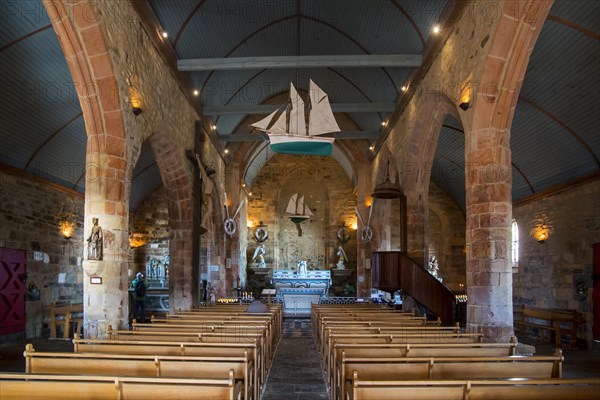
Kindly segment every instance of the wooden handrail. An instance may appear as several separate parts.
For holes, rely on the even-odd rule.
[[[454,294],[441,282],[434,277],[427,271],[404,253],[396,251],[373,252],[374,259],[373,278],[373,287],[392,292],[399,289],[408,294],[440,318],[443,325],[453,325],[455,321],[455,308],[456,302]]]

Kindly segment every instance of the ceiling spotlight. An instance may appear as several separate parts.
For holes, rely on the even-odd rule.
[[[401,89],[402,92],[406,92],[408,90],[408,86],[402,86]]]
[[[211,129],[214,130],[218,129],[217,128],[217,126],[213,124],[212,126],[211,124]]]
[[[382,121],[381,124],[384,128],[385,127],[387,126],[387,121]]]
[[[370,151],[373,151],[374,149],[374,145],[371,145],[369,148]]]
[[[167,37],[168,39],[168,33],[165,31],[164,30],[161,34],[162,37],[166,39]]]
[[[195,89],[194,91],[193,89],[193,95],[197,97],[197,95],[198,97],[200,93],[199,90]]]
[[[230,151],[226,148],[224,151],[225,154],[228,154],[229,152]]]
[[[437,24],[433,26],[432,32],[435,34],[439,34],[441,31],[441,27]]]

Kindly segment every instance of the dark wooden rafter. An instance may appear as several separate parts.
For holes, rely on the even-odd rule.
[[[513,162],[511,160],[511,166],[518,172],[529,187],[532,193],[536,193],[530,181],[520,168]],[[442,127],[458,132],[462,133],[464,136],[464,130],[455,127],[450,125],[444,124],[443,123]],[[438,154],[439,156],[456,165],[459,165],[452,161],[440,154]]]
[[[578,134],[572,129],[559,119],[553,114],[543,108],[534,102],[522,96],[519,96],[519,100],[535,109],[543,114],[549,118],[568,132],[589,154],[593,158],[597,165],[600,169],[600,161],[586,141]]]
[[[83,115],[82,112],[80,112],[70,119],[64,124],[47,137],[36,149],[32,154],[26,164],[23,170],[27,170],[33,160],[43,147],[56,137],[56,136],[68,126]]]
[[[578,24],[572,21],[556,16],[552,15],[548,15],[547,20],[562,24],[576,30],[593,39],[600,42],[600,34],[597,33]]]
[[[335,31],[349,40],[369,56],[371,53],[367,49],[351,36],[337,27],[319,19],[301,14],[299,16],[295,15],[284,17],[273,21],[259,28],[245,37],[228,52],[227,52],[223,58],[230,57],[233,52],[241,46],[247,43],[248,40],[259,33],[271,27],[276,24],[295,18],[302,19],[302,18],[319,23]],[[388,78],[394,90],[398,93],[399,89],[391,76],[385,67],[380,67]],[[208,82],[214,73],[212,70],[207,76],[202,85],[201,90],[203,92]],[[298,46],[297,53],[300,51]],[[300,45],[298,40],[297,46]]]
[[[393,5],[395,5],[408,21],[411,25],[419,37],[419,38],[421,42],[422,46],[425,46],[425,39],[422,33],[416,23],[410,16],[403,7],[399,4],[397,0],[391,0]]]
[[[173,43],[173,47],[176,48],[176,47],[181,36],[181,35],[194,15],[200,10],[204,4],[206,0],[199,0],[198,3],[185,19],[180,27],[177,32],[174,39]]]
[[[0,48],[0,52],[1,52],[11,47],[16,44],[29,38],[37,34],[52,28],[52,24],[48,24],[38,29],[20,37],[7,44]]]

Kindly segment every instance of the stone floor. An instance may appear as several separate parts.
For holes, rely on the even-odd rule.
[[[319,363],[319,359],[313,338],[309,318],[285,318],[284,323],[284,331],[275,353],[262,400],[310,400],[327,399],[328,395]],[[588,350],[564,350],[563,378],[592,377],[600,377],[600,353]],[[25,343],[17,343],[0,345],[0,372],[24,372],[25,366],[23,355]],[[35,349],[39,351],[60,351],[73,352],[73,346],[70,341],[39,339],[26,341],[33,344]],[[547,344],[529,343],[535,346],[535,355],[549,355],[553,353],[553,347]]]
[[[318,353],[312,336],[310,318],[285,318],[282,338],[277,347],[266,385],[262,400],[308,400],[327,399],[328,395],[322,373]]]

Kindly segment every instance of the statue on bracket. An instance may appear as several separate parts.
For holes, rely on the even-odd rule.
[[[98,218],[92,218],[93,225],[90,236],[87,240],[88,246],[88,255],[87,260],[102,260],[103,254],[103,236],[102,229],[99,225],[99,221]]]
[[[344,250],[341,245],[340,247],[339,245],[337,253],[338,257],[338,261],[336,265],[337,269],[345,269],[345,266],[344,261],[348,261]]]
[[[258,266],[260,268],[265,268],[266,264],[264,258],[265,251],[264,244],[261,243],[256,249],[252,258],[252,261],[257,260]]]

